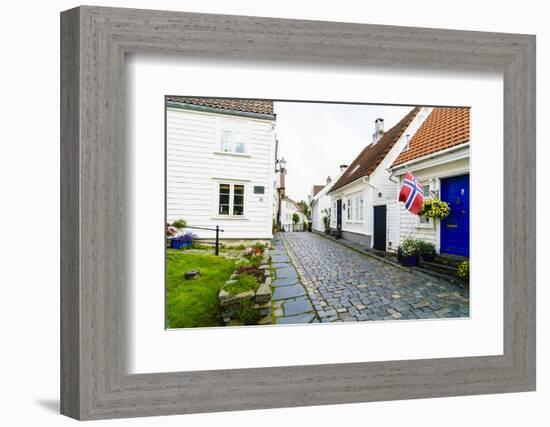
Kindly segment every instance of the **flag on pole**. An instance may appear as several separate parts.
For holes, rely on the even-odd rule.
[[[405,208],[415,215],[417,215],[421,208],[423,203],[423,186],[417,180],[411,172],[407,171],[404,178],[403,184],[400,191],[398,200],[405,203]]]

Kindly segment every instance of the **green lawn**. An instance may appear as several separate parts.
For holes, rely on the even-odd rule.
[[[211,254],[189,253],[185,251],[168,250],[167,254],[166,287],[166,305],[167,327],[172,328],[207,327],[220,326],[218,302],[217,298],[220,288],[228,279],[234,270],[235,266],[235,261],[221,256],[217,257]],[[192,280],[184,280],[184,272],[196,269],[200,270],[200,276]]]

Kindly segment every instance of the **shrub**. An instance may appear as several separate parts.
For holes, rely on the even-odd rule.
[[[254,276],[249,274],[244,274],[239,276],[237,280],[233,283],[225,285],[225,289],[230,295],[234,295],[251,290],[255,292],[259,286],[258,282]]]
[[[241,299],[238,315],[239,320],[245,325],[253,325],[257,324],[260,318],[259,310],[254,307],[254,302],[250,299]]]
[[[422,216],[428,218],[436,218],[443,219],[447,217],[450,212],[450,208],[448,204],[436,198],[432,199],[425,199],[421,208],[417,215]]]
[[[420,253],[420,246],[419,241],[418,239],[408,238],[403,241],[401,245],[399,245],[398,250],[399,253],[403,256],[414,256],[414,255],[418,256]]]
[[[295,211],[292,216],[292,220],[295,225],[299,223],[300,219],[299,215]]]
[[[468,260],[461,262],[458,266],[457,272],[460,278],[467,279],[469,278],[469,260]]]
[[[329,216],[325,214],[322,219],[323,219],[323,222],[325,230],[329,230],[330,228],[330,218]]]
[[[236,268],[240,268],[251,265],[250,264],[250,262],[248,258],[239,258],[236,262],[235,264]]]
[[[173,221],[172,226],[178,229],[181,229],[186,227],[186,221],[182,219],[178,219],[178,220]]]
[[[236,269],[236,273],[239,275],[251,275],[255,277],[258,283],[262,283],[263,281],[264,275],[264,271],[258,268],[258,266],[250,265],[244,265],[246,266],[241,266]]]
[[[433,243],[419,239],[418,240],[418,244],[420,253],[434,253],[435,251],[435,246]]]
[[[265,246],[261,243],[256,243],[252,248],[252,254],[255,255],[261,255],[263,254],[265,250]]]
[[[261,255],[253,255],[249,257],[250,264],[256,266],[258,266],[262,264],[263,262],[263,256]]]

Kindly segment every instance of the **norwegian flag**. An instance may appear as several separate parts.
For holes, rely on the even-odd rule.
[[[405,204],[405,208],[415,215],[418,213],[422,206],[423,202],[423,187],[412,174],[413,173],[407,172],[404,178],[403,185],[401,188],[399,195],[399,201],[404,202]]]

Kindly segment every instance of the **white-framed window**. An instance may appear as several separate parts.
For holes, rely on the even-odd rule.
[[[218,188],[218,215],[225,216],[231,216],[240,217],[244,216],[245,206],[245,187],[243,184],[223,183],[219,183]]]
[[[352,221],[353,217],[353,212],[352,199],[350,198],[351,199],[347,199],[346,208],[346,217],[348,221]]]
[[[431,218],[427,218],[423,216],[418,216],[418,227],[423,228],[433,228],[433,219]],[[428,199],[431,198],[431,181],[422,181],[421,183],[423,187],[424,199]]]
[[[217,148],[220,152],[238,154],[247,154],[248,130],[248,125],[246,121],[234,119],[222,118],[218,118],[219,139]]]
[[[359,204],[358,202],[359,208],[359,212],[358,219],[359,221],[363,221],[364,219],[364,198],[362,194],[359,198]]]

